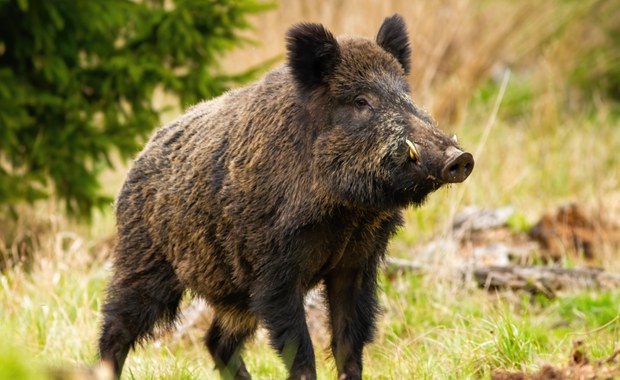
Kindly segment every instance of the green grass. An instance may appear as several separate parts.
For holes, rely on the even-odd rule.
[[[368,378],[465,379],[489,378],[492,369],[535,370],[544,362],[563,364],[568,360],[573,341],[584,340],[589,354],[594,359],[605,358],[612,353],[620,335],[620,292],[584,292],[559,297],[553,300],[531,300],[528,296],[511,293],[490,293],[469,283],[429,276],[403,274],[381,278],[381,302],[383,306],[376,342],[367,347],[365,354],[365,373]],[[0,378],[29,379],[45,378],[45,370],[49,368],[83,368],[96,364],[96,342],[99,323],[99,310],[103,289],[108,276],[108,269],[103,261],[97,260],[68,265],[61,260],[44,260],[34,266],[32,272],[10,271],[0,278],[2,289],[0,293],[0,339],[11,344],[0,348]],[[213,377],[212,362],[202,345],[200,331],[192,331],[190,335],[174,341],[168,334],[156,342],[150,342],[129,355],[124,375],[125,379],[200,379]],[[285,371],[278,357],[269,347],[264,333],[259,332],[257,338],[247,346],[246,359],[250,371],[259,379],[277,379],[285,377]],[[326,347],[316,346],[319,378],[335,378],[334,366]],[[73,253],[78,256],[86,252],[78,250]],[[68,263],[77,260],[70,255]]]
[[[452,283],[440,283],[424,278],[399,277],[392,282],[384,281],[385,291],[384,302],[387,306],[381,329],[379,342],[369,348],[371,368],[370,377],[379,376],[386,367],[393,371],[387,374],[387,378],[405,378],[408,373],[415,378],[451,378],[458,379],[486,377],[492,369],[506,369],[510,370],[535,369],[540,363],[548,361],[559,364],[566,363],[571,347],[570,340],[585,339],[593,356],[600,358],[610,355],[618,339],[619,315],[617,304],[612,304],[619,294],[603,296],[586,293],[550,301],[545,305],[533,304],[510,293],[492,295],[470,286],[462,286]],[[586,307],[574,306],[577,310],[589,310],[590,315],[603,316],[593,324],[590,318],[571,318],[570,328],[556,327],[573,308],[566,308],[577,299],[583,300],[577,305],[583,305],[589,302],[599,305],[599,310]],[[600,326],[606,327],[594,332]]]
[[[23,348],[8,343],[15,337],[12,335],[0,335],[0,337],[4,343],[0,349],[0,378],[4,379],[21,380],[33,380],[46,379],[47,377],[42,365],[36,363],[32,363],[31,359]]]

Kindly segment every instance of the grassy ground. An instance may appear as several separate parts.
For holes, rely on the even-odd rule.
[[[408,18],[416,52],[413,85],[417,102],[426,104],[444,128],[458,134],[461,144],[475,153],[476,171],[464,184],[438,191],[423,208],[406,210],[407,225],[398,234],[390,249],[391,256],[412,258],[419,244],[445,233],[453,215],[468,204],[489,207],[513,205],[526,228],[544,212],[570,200],[617,222],[620,211],[620,134],[617,129],[619,110],[601,96],[573,95],[565,80],[591,41],[570,42],[575,35],[582,35],[583,25],[568,22],[582,16],[586,5],[554,2],[483,2],[457,1],[429,2],[388,1],[361,7],[346,1],[333,8],[330,2],[297,2],[282,0],[282,9],[257,20],[274,27],[258,29],[256,37],[264,43],[230,56],[227,66],[234,70],[282,53],[284,27],[302,19],[322,20],[338,33],[348,32],[373,36],[383,16],[399,11]],[[607,358],[614,350],[620,338],[620,295],[619,291],[566,293],[551,301],[517,293],[491,293],[442,271],[451,257],[438,257],[434,276],[402,274],[381,278],[381,299],[384,309],[375,343],[365,351],[365,376],[375,379],[451,379],[488,378],[493,369],[536,370],[542,363],[565,364],[575,341],[585,340],[587,353],[594,359]],[[35,258],[0,273],[0,379],[46,379],[48,368],[84,368],[96,363],[96,344],[103,291],[110,274],[107,259],[114,222],[110,212],[97,215],[92,226],[77,225],[60,215],[53,204],[44,204],[34,211],[24,210],[19,222],[1,237],[16,242],[2,253],[13,258],[30,251]],[[129,355],[124,378],[147,379],[201,379],[214,377],[213,365],[202,344],[199,330],[179,338],[169,334]],[[277,379],[285,377],[284,367],[269,347],[263,332],[247,347],[247,365],[256,378]],[[327,347],[328,330],[319,328],[313,331],[320,378],[336,377]],[[620,274],[617,248],[607,247],[594,263]],[[111,193],[117,192],[123,177],[123,171],[106,174]],[[498,31],[490,20],[505,19]]]
[[[381,300],[384,310],[379,326],[376,342],[367,349],[365,359],[367,378],[391,379],[408,378],[449,379],[487,378],[492,369],[533,370],[545,362],[564,364],[568,359],[573,341],[585,340],[590,357],[594,359],[606,358],[613,352],[620,336],[620,292],[587,292],[565,295],[551,301],[508,292],[491,294],[472,285],[451,279],[423,276],[399,275],[381,279]],[[28,274],[18,270],[9,271],[0,278],[0,306],[0,337],[5,343],[0,350],[0,378],[23,379],[36,378],[37,368],[90,366],[96,359],[96,341],[102,292],[109,274],[107,265],[102,259],[88,260],[88,244],[75,236],[63,236],[59,232],[56,239],[66,239],[65,246],[58,244],[53,253],[63,257],[48,257],[37,262]],[[212,364],[203,347],[200,330],[192,330],[188,335],[178,338],[168,335],[137,350],[128,359],[125,377],[139,379],[200,379],[213,377]],[[269,348],[264,333],[260,332],[247,349],[247,365],[258,378],[283,378],[285,373],[280,361]],[[333,362],[329,359],[325,336],[328,332],[314,329],[320,378],[334,378]],[[20,378],[14,371],[19,365],[23,374]]]

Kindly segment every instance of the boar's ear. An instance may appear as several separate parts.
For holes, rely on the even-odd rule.
[[[306,23],[301,23],[291,28],[287,33],[288,64],[292,68],[292,72],[299,85],[305,90],[311,90],[325,83],[325,77],[336,65],[340,57],[339,45],[333,35],[320,24]]]
[[[411,49],[405,23],[403,17],[398,14],[394,14],[393,16],[386,18],[380,28],[375,41],[385,50],[393,55],[400,63],[404,70],[406,75],[409,74],[411,67]]]

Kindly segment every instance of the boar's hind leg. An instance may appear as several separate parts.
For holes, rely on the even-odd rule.
[[[102,310],[103,316],[103,324],[102,331],[99,341],[99,351],[101,360],[113,366],[116,378],[119,378],[124,362],[129,350],[141,339],[149,336],[152,332],[154,325],[158,323],[166,327],[172,324],[177,314],[183,291],[171,266],[167,261],[155,259],[149,262],[148,266],[141,267],[139,271],[127,273],[127,269],[118,268],[107,290],[107,298]]]
[[[257,321],[256,317],[248,313],[233,311],[227,312],[218,310],[205,337],[205,342],[208,349],[216,364],[216,367],[220,374],[221,378],[226,380],[233,379],[251,379],[241,356],[241,352],[243,345],[247,338],[253,334],[257,327]]]
[[[332,329],[332,341],[331,346],[340,379],[361,379],[362,369],[362,357],[364,345],[372,340],[376,315],[378,311],[378,304],[376,296],[376,267],[370,265],[363,270],[345,269],[334,271],[325,277],[326,292],[330,311],[330,321]]]

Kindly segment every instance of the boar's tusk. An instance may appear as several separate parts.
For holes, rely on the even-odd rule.
[[[420,158],[420,156],[416,146],[414,143],[407,139],[406,140],[406,144],[408,145],[409,151],[409,155],[411,159],[417,162]]]
[[[451,139],[456,143],[458,143],[458,139],[456,134],[452,134]]]

